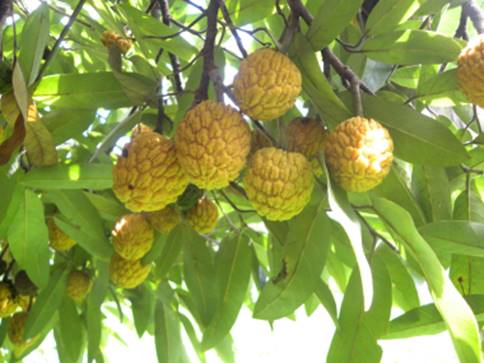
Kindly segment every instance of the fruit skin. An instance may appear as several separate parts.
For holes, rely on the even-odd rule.
[[[37,337],[34,337],[30,339],[26,340],[23,338],[25,327],[26,322],[28,318],[28,312],[20,312],[12,316],[8,323],[7,330],[8,337],[12,344],[18,348],[25,349],[36,343]]]
[[[300,72],[293,62],[285,55],[275,50],[267,48],[261,48],[254,52],[241,62],[240,69],[234,80],[234,94],[241,110],[252,118],[264,121],[272,120],[281,116],[289,110],[294,104],[301,91],[302,80]]]
[[[177,197],[182,194],[188,184],[188,177],[182,169],[176,158],[175,146],[172,141],[157,133],[148,131],[139,133],[125,148],[117,163],[113,168],[113,190],[117,197],[129,209],[135,212],[159,210],[176,201]]]
[[[186,217],[188,222],[194,230],[202,234],[206,234],[212,232],[216,226],[219,215],[218,210],[216,206],[213,202],[206,198],[203,198],[198,201],[196,205],[187,211]]]
[[[90,276],[86,273],[76,270],[74,270],[69,273],[67,281],[67,295],[72,299],[77,302],[82,302],[90,291],[92,286],[92,281]]]
[[[109,273],[111,281],[116,285],[120,287],[129,289],[137,287],[145,281],[151,269],[151,265],[150,264],[142,266],[141,260],[136,260],[132,261],[124,259],[120,256],[114,253],[111,260],[109,268]]]
[[[244,179],[244,186],[249,200],[260,215],[267,218],[268,220],[279,221],[287,220],[300,213],[305,206],[309,202],[314,184],[314,178],[311,170],[311,166],[307,159],[300,153],[289,152],[272,147],[261,149],[255,153],[251,161]]]
[[[459,56],[457,74],[458,85],[470,101],[476,105],[484,108],[484,35],[481,35],[473,41],[469,43],[467,47],[463,50]]]
[[[323,151],[327,135],[324,127],[320,120],[313,118],[296,118],[290,122],[287,129],[288,145],[289,151],[299,152],[309,159],[316,156],[318,152]]]
[[[154,230],[145,218],[140,214],[130,214],[121,217],[116,223],[112,233],[112,240],[114,249],[122,258],[130,260],[136,260],[142,258],[150,249],[154,240]]]
[[[66,251],[72,248],[76,243],[76,242],[64,233],[56,224],[53,218],[47,219],[47,223],[49,235],[50,246],[57,251],[61,252]]]
[[[361,117],[353,117],[339,124],[330,134],[327,140],[325,151],[326,161],[332,178],[345,190],[351,192],[365,192],[377,186],[389,172],[393,161],[393,142],[386,128],[373,119],[368,119]]]
[[[251,139],[249,127],[240,114],[233,108],[214,101],[209,100],[202,102],[188,111],[185,117],[176,130],[175,141],[178,159],[183,169],[189,176],[191,182],[200,188],[211,190],[225,187],[238,176],[244,166],[249,152]]]
[[[180,217],[177,211],[174,207],[168,206],[161,210],[155,212],[147,213],[146,218],[153,228],[162,234],[168,235],[173,228],[180,223]]]
[[[101,41],[105,47],[110,48],[115,48],[118,40],[122,37],[120,35],[113,31],[108,30],[103,32],[101,37]]]
[[[14,293],[11,287],[8,283],[4,282],[0,282],[0,318],[3,318],[12,315],[16,310],[18,306],[15,299]]]
[[[120,51],[120,52],[124,54],[126,53],[132,48],[133,44],[131,40],[126,38],[118,38],[116,42],[116,46]]]

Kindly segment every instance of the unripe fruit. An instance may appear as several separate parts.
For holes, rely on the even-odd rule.
[[[135,212],[159,210],[176,201],[177,197],[182,194],[188,184],[188,177],[182,169],[177,160],[174,143],[156,132],[142,132],[132,139],[131,143],[126,146],[116,165],[113,169],[113,190],[120,201],[124,203],[127,208]]]
[[[368,119],[361,117],[353,117],[339,124],[330,134],[327,140],[325,150],[326,161],[332,177],[344,190],[351,192],[364,192],[369,190],[381,183],[384,178],[389,172],[392,164],[393,156],[393,142],[386,128],[373,119]]]
[[[314,178],[311,170],[311,166],[307,159],[300,153],[288,152],[272,147],[268,148],[264,148],[256,152],[252,158],[244,179],[244,186],[249,200],[260,215],[270,220],[278,221],[287,220],[300,213],[305,206],[309,202],[314,184]]]
[[[17,293],[20,294],[31,296],[35,295],[37,292],[37,287],[30,279],[27,274],[24,270],[22,270],[17,273],[15,277],[15,288]]]
[[[76,270],[74,270],[69,273],[67,281],[67,295],[72,299],[77,302],[82,302],[89,292],[90,292],[92,285],[91,277],[86,273]]]
[[[113,31],[104,31],[101,37],[101,41],[105,47],[110,48],[114,48],[117,46],[117,42],[121,37],[120,35]]]
[[[131,40],[126,38],[118,38],[116,42],[116,46],[120,51],[120,52],[124,54],[126,53],[132,48],[133,44]]]
[[[21,311],[25,311],[29,310],[29,308],[33,303],[35,299],[34,297],[28,295],[18,294],[15,299],[16,303],[21,310]]]
[[[130,214],[121,217],[117,222],[112,232],[112,240],[114,249],[122,258],[130,260],[136,260],[142,258],[150,249],[153,243],[154,237],[154,232],[152,227],[142,215],[138,214]]]
[[[457,76],[458,84],[469,100],[471,102],[481,107],[484,107],[484,35],[480,35],[475,41],[469,43],[469,44],[460,54],[458,63]]]
[[[15,300],[14,293],[9,283],[4,282],[0,282],[0,319],[11,315],[15,312],[18,307]]]
[[[64,233],[56,224],[53,218],[48,218],[47,223],[49,235],[50,246],[57,251],[61,252],[66,251],[72,248],[76,243],[76,242]]]
[[[147,213],[146,217],[151,226],[155,229],[162,234],[168,235],[173,228],[180,223],[180,217],[178,213],[174,207],[168,206],[161,210],[155,212]]]
[[[12,344],[18,348],[26,349],[27,348],[35,343],[37,337],[26,340],[24,338],[25,325],[28,318],[28,312],[20,312],[22,313],[17,313],[9,320],[7,328],[7,332],[9,339],[12,343]]]
[[[309,159],[316,156],[320,152],[324,150],[324,146],[327,134],[322,123],[318,119],[312,118],[296,118],[290,122],[287,129],[288,147],[289,151],[299,152]]]
[[[175,139],[178,160],[183,169],[189,176],[191,182],[200,188],[209,190],[222,188],[227,186],[229,182],[237,178],[246,161],[250,146],[250,130],[247,124],[239,113],[231,107],[210,100],[202,102],[188,111],[185,117],[176,130]]]
[[[141,264],[141,260],[136,260],[132,261],[124,259],[120,256],[114,253],[111,260],[109,268],[109,273],[111,281],[116,285],[120,287],[129,289],[137,287],[145,281],[151,269],[151,264],[143,265]]]
[[[239,71],[234,80],[234,94],[241,110],[252,118],[264,121],[272,120],[281,116],[289,110],[294,104],[301,91],[301,87],[302,81],[300,72],[293,62],[285,55],[275,50],[267,48],[262,48],[253,53],[241,62]]]
[[[213,202],[206,198],[201,198],[195,206],[188,210],[186,217],[188,222],[194,230],[202,234],[204,234],[212,232],[216,226],[219,214],[216,206]]]

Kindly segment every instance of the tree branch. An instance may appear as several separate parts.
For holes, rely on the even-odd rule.
[[[479,6],[476,2],[475,0],[467,0],[462,6],[463,10],[468,16],[471,20],[476,30],[479,34],[484,34],[484,12]]]
[[[244,47],[240,37],[234,24],[231,18],[227,8],[224,0],[218,0],[219,6],[220,8],[225,21],[227,24],[236,42],[240,52],[244,58],[246,58],[248,54]]]
[[[466,10],[463,5],[462,7],[461,14],[459,24],[454,36],[456,38],[461,38],[467,41],[469,39],[466,28],[467,30],[467,25],[468,15]]]

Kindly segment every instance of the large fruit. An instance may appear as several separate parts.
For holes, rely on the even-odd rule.
[[[154,233],[153,229],[146,219],[141,214],[130,214],[121,217],[116,223],[112,233],[112,240],[114,249],[122,258],[130,260],[137,260],[143,257],[150,249],[153,243],[154,237]]]
[[[77,243],[64,233],[56,224],[53,218],[48,218],[47,223],[49,235],[50,246],[57,251],[66,251],[73,247]]]
[[[480,35],[475,41],[469,43],[469,44],[461,53],[459,57],[457,74],[458,84],[469,100],[473,103],[481,107],[484,107],[484,35]]]
[[[146,211],[154,211],[162,209],[169,204],[175,202],[178,196],[182,194],[188,184],[188,178],[177,161],[174,143],[158,133],[148,131],[139,133],[125,148],[113,170],[113,190],[118,198],[124,203],[127,208],[135,212]]]
[[[197,204],[188,210],[186,215],[188,223],[191,225],[194,230],[202,234],[210,233],[216,226],[219,214],[216,206],[213,202],[206,198],[201,198],[197,203]]]
[[[303,117],[292,120],[288,126],[287,132],[288,144],[288,150],[301,153],[309,159],[317,155],[319,151],[323,151],[325,142],[327,137],[327,134],[321,121],[315,118],[304,118]]]
[[[22,313],[17,313],[9,320],[7,328],[7,332],[9,339],[12,343],[12,344],[18,348],[25,349],[35,343],[37,337],[25,340],[24,337],[25,325],[28,318],[28,312],[20,312]]]
[[[261,149],[255,153],[251,161],[244,179],[245,190],[250,201],[258,213],[262,216],[270,220],[287,220],[300,213],[304,207],[309,201],[314,184],[314,180],[310,164],[306,158],[300,153],[288,152],[272,147]]]
[[[267,48],[262,48],[253,53],[241,62],[240,69],[234,80],[234,93],[238,104],[241,110],[252,118],[267,121],[280,117],[292,107],[301,91],[301,75],[298,69],[288,57],[281,53],[275,50]]]
[[[90,292],[92,285],[91,277],[86,273],[76,270],[74,270],[69,273],[67,281],[67,294],[69,297],[77,302],[82,302],[89,292]]]
[[[245,163],[250,147],[250,129],[240,114],[234,108],[209,100],[202,102],[187,112],[186,116],[176,130],[175,140],[178,159],[185,172],[189,175],[190,181],[198,187],[204,189],[217,189],[225,187],[238,176]]]
[[[327,140],[325,149],[326,161],[332,177],[341,187],[347,191],[354,192],[364,192],[369,190],[380,184],[390,170],[393,158],[393,142],[386,128],[373,119],[368,119],[360,117],[353,117],[339,124],[330,134]]]
[[[15,312],[18,307],[16,303],[14,293],[11,287],[8,283],[4,282],[0,282],[0,319],[11,315]]]
[[[164,235],[168,235],[173,228],[180,223],[180,217],[177,211],[174,207],[168,206],[161,210],[155,212],[147,213],[146,217],[151,226],[159,232]]]
[[[109,268],[109,273],[111,281],[116,285],[123,288],[128,288],[128,289],[137,287],[145,281],[151,269],[151,264],[143,265],[141,264],[141,260],[136,260],[132,261],[124,259],[120,256],[114,253],[111,260]]]

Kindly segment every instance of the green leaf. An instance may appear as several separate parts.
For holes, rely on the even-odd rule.
[[[470,181],[469,186],[463,191],[459,195],[455,201],[453,219],[459,219],[477,221],[479,222],[484,220],[484,202],[480,194],[475,181]]]
[[[452,257],[449,275],[450,275],[451,280],[462,295],[479,294],[484,294],[484,258],[480,257],[474,257],[459,255],[453,255]]]
[[[320,302],[324,307],[332,319],[336,326],[338,325],[337,311],[337,307],[332,293],[330,289],[326,283],[321,279],[316,286],[315,293]]]
[[[373,198],[373,205],[380,217],[391,231],[395,238],[403,243],[409,252],[417,262],[424,275],[437,308],[445,320],[454,344],[457,354],[462,362],[481,362],[480,341],[477,324],[471,310],[447,276],[436,255],[416,229],[409,213],[394,203],[381,198]]]
[[[145,285],[142,285],[137,288],[130,291],[129,299],[131,302],[131,306],[133,315],[133,319],[137,334],[141,338],[146,330],[147,330],[150,324],[152,324],[154,316],[155,296],[152,290]]]
[[[188,227],[182,224],[179,224],[171,231],[162,245],[162,249],[158,257],[155,261],[155,273],[159,278],[163,278],[168,272],[178,258],[182,250],[183,244],[189,238]]]
[[[204,350],[214,347],[229,333],[231,328],[235,322],[244,301],[249,284],[250,274],[251,250],[248,243],[248,238],[243,232],[223,240],[220,249],[217,253],[215,263],[217,293],[216,311],[214,316],[207,327],[204,331],[202,346]]]
[[[88,199],[91,204],[95,207],[99,214],[103,219],[108,221],[113,222],[117,221],[121,216],[130,213],[115,197],[108,194],[104,195],[95,193],[88,192],[84,192],[84,194]]]
[[[234,22],[237,26],[241,26],[246,24],[253,23],[259,20],[264,19],[270,16],[273,11],[273,4],[269,2],[266,2],[258,0],[232,0],[228,7],[229,13],[232,18]]]
[[[444,106],[453,106],[460,103],[464,103],[468,102],[465,96],[459,88],[457,81],[457,69],[452,69],[435,75],[425,80],[425,82],[420,82],[417,89],[416,96],[420,102],[437,106],[441,105]]]
[[[369,36],[386,33],[393,30],[410,18],[418,9],[421,2],[421,0],[380,0],[372,10],[367,20],[366,27]]]
[[[155,79],[151,79],[147,77],[140,74],[133,73],[117,72],[112,72],[116,78],[119,82],[125,93],[134,104],[151,103],[156,102],[156,93],[158,86],[158,84]]]
[[[65,359],[69,362],[77,363],[81,360],[85,347],[86,339],[85,328],[82,320],[77,311],[76,306],[73,300],[66,296],[65,296],[59,308],[59,322],[57,326],[59,333],[57,337],[59,342],[62,346],[65,354]]]
[[[184,327],[185,331],[187,334],[192,344],[192,345],[196,352],[201,363],[206,363],[206,361],[205,354],[202,349],[195,330],[189,318],[188,318],[184,315],[180,313],[178,313],[178,318]]]
[[[25,189],[17,211],[8,231],[8,239],[11,252],[17,263],[22,269],[25,269],[31,280],[41,289],[47,286],[49,275],[49,259],[50,253],[48,247],[48,231],[45,223],[44,210],[42,202],[38,196],[30,190]]]
[[[42,120],[51,133],[56,146],[72,138],[79,140],[83,138],[82,134],[95,119],[95,112],[92,110],[61,109],[50,111],[42,117]]]

